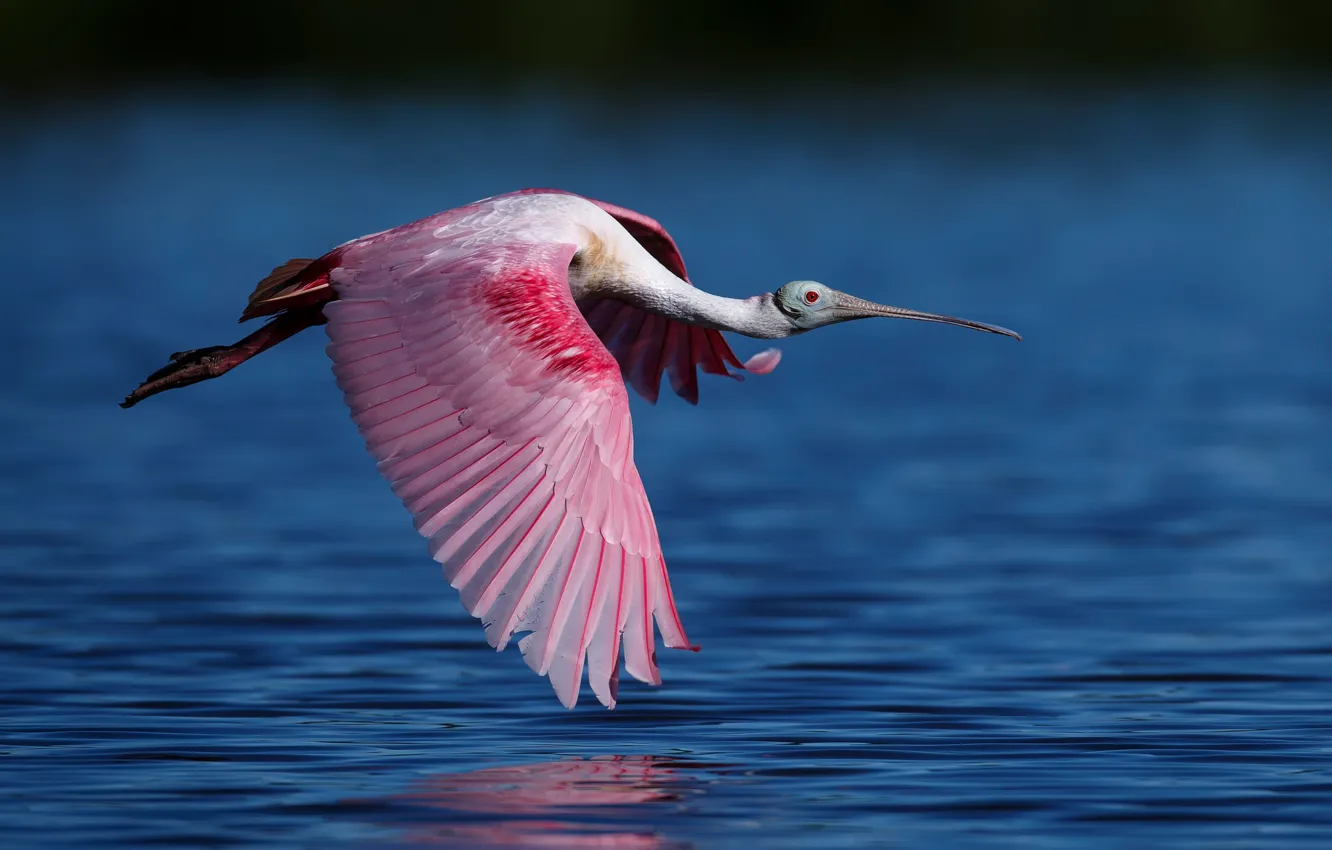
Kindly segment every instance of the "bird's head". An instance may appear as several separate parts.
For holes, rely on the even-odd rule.
[[[993,325],[952,317],[879,304],[851,296],[814,281],[791,281],[772,294],[773,305],[789,325],[788,337],[822,326],[858,319],[878,317],[898,318],[949,324],[1007,336],[1020,340],[1022,336],[1011,330]]]

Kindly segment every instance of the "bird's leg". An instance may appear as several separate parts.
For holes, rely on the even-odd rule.
[[[146,398],[164,391],[214,378],[226,373],[236,366],[305,329],[325,322],[321,309],[316,308],[280,314],[275,319],[231,346],[213,346],[176,353],[170,356],[170,363],[153,373],[119,405],[124,408],[129,408]]]

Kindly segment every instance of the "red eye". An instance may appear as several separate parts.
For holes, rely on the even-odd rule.
[[[813,290],[807,290],[804,295],[804,299],[807,304],[815,304],[819,299],[819,295],[817,291]]]

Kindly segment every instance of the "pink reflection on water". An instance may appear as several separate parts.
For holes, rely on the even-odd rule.
[[[662,837],[653,826],[619,807],[679,802],[687,789],[679,784],[689,778],[666,760],[651,756],[604,756],[438,775],[423,779],[394,801],[451,812],[456,817],[414,824],[405,838],[408,842],[464,847],[518,846],[544,848],[679,848],[687,845]],[[669,816],[669,811],[658,810],[655,817]],[[494,820],[477,815],[498,815]]]

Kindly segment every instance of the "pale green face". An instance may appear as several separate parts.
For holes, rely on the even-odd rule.
[[[792,281],[781,287],[774,295],[777,306],[801,331],[810,329],[829,322],[819,320],[825,315],[825,311],[833,305],[836,291],[815,281]]]
[[[1019,334],[1003,327],[941,315],[878,304],[851,296],[814,281],[792,281],[781,287],[774,295],[774,303],[794,327],[794,332],[799,333],[824,325],[857,319],[876,317],[900,318],[954,325],[1021,339]]]

